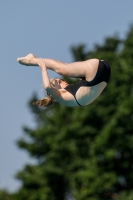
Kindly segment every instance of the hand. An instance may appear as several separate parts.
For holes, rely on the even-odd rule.
[[[46,69],[45,60],[41,58],[39,58],[37,62],[41,69]]]

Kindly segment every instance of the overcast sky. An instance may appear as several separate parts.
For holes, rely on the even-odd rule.
[[[29,127],[33,127],[35,126],[32,114],[31,114],[27,104],[35,91],[41,99],[44,95],[44,91],[41,90],[41,86],[42,82],[40,69],[37,67],[29,67],[20,65],[16,61],[17,57],[24,56],[32,52],[38,57],[51,58],[66,62],[72,62],[73,60],[70,50],[71,45],[78,45],[82,43],[86,45],[87,49],[91,49],[95,43],[102,44],[106,36],[113,36],[117,33],[121,39],[125,37],[131,23],[133,23],[133,1],[111,0],[113,1],[101,0],[69,0],[65,1],[59,0],[37,0],[39,1],[25,0],[21,1],[15,0],[14,1],[2,0],[0,6],[0,67],[1,71],[0,76],[0,91],[1,95],[0,102],[0,179],[0,188],[5,188],[11,191],[15,191],[20,186],[20,182],[15,179],[14,176],[27,163],[34,162],[24,150],[18,149],[15,143],[23,134],[22,127],[25,125]],[[50,78],[55,76],[57,77],[55,73],[48,71]]]

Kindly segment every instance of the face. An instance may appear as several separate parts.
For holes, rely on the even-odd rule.
[[[53,83],[55,88],[58,89],[63,89],[69,85],[67,82],[62,79],[53,79],[55,80],[51,83]]]

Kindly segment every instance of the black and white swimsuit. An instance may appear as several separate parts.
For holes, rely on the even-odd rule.
[[[74,97],[78,105],[81,106],[78,102],[75,95],[76,95],[77,90],[82,86],[86,87],[90,87],[98,84],[104,81],[104,82],[108,83],[111,73],[110,65],[105,61],[103,61],[99,60],[98,70],[97,71],[96,75],[92,81],[90,81],[90,82],[84,79],[85,80],[80,80],[79,82],[72,84],[69,85],[65,88],[64,89],[71,93]]]

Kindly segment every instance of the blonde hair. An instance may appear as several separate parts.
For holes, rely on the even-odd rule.
[[[48,107],[53,105],[55,101],[51,95],[47,92],[46,93],[48,97],[44,98],[32,103],[34,105],[40,107]],[[50,83],[53,88],[55,86],[53,82],[56,78],[52,79],[50,79]]]

